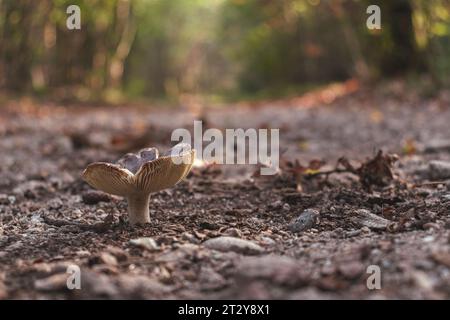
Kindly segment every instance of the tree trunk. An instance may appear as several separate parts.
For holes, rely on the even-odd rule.
[[[384,23],[388,24],[386,29],[383,26],[383,32],[389,32],[389,35],[392,46],[391,50],[386,54],[382,66],[384,76],[385,75],[396,75],[403,74],[408,71],[415,68],[420,60],[418,56],[418,50],[415,41],[415,36],[412,16],[413,12],[410,0],[397,0],[395,1],[385,1],[382,10],[382,27]]]

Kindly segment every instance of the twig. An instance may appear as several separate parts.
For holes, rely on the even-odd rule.
[[[314,173],[308,174],[304,177],[309,178],[313,178],[317,176],[326,175],[327,177],[332,174],[337,173],[354,173],[352,170],[335,168],[337,169],[335,169],[326,171],[322,171]]]
[[[75,221],[70,221],[62,219],[54,219],[43,215],[43,221],[49,225],[60,227],[69,225],[70,226],[74,226],[78,228],[83,231],[93,231],[99,233],[105,232],[114,228],[113,215],[108,215],[104,221],[93,224],[86,224]]]
[[[432,181],[430,182],[418,183],[413,185],[412,187],[414,188],[426,186],[432,186],[444,184],[444,185],[448,182],[444,181]]]

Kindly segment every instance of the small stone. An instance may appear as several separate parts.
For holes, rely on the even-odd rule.
[[[156,251],[160,249],[158,245],[154,239],[149,237],[141,237],[143,238],[132,239],[129,241],[130,243],[131,244],[145,249],[151,251]]]
[[[414,263],[414,267],[421,270],[431,270],[434,268],[434,264],[432,261],[428,260],[416,260]]]
[[[128,260],[129,256],[127,252],[122,249],[118,247],[110,246],[109,245],[106,249],[106,251],[114,256],[117,260],[117,261],[122,262]]]
[[[16,197],[11,195],[12,196],[9,196],[5,194],[0,194],[0,206],[1,204],[6,205],[11,205],[15,203],[16,199]]]
[[[439,229],[439,225],[435,223],[431,222],[430,222],[423,224],[423,228],[426,230],[432,229],[437,230]]]
[[[232,237],[225,236],[221,236],[216,238],[210,239],[204,242],[204,246],[211,249],[224,252],[231,251],[243,254],[253,255],[263,253],[264,249],[258,245],[250,241]]]
[[[280,200],[278,200],[269,205],[271,208],[276,209],[282,208],[283,204],[284,203]]]
[[[89,271],[91,270],[86,270],[82,272],[81,281],[81,289],[85,292],[89,292],[93,295],[101,297],[115,298],[119,294],[117,286],[112,280],[112,278],[100,273]],[[64,275],[67,276],[67,274]]]
[[[21,250],[23,246],[23,242],[22,241],[18,241],[16,242],[15,242],[11,244],[7,247],[6,246],[5,251],[10,251],[10,252],[12,251]]]
[[[181,261],[185,260],[189,260],[197,255],[199,250],[199,246],[192,244],[181,244],[178,249],[171,251],[166,251],[164,252],[155,259],[155,261],[160,262],[162,262],[170,264],[178,263]]]
[[[289,211],[291,208],[289,204],[288,203],[284,203],[283,206],[283,210],[285,211]]]
[[[304,211],[296,218],[295,218],[289,223],[288,228],[290,231],[296,233],[304,231],[309,229],[315,226],[316,225],[319,214],[318,210],[308,209]]]
[[[63,203],[61,199],[59,198],[53,198],[55,199],[51,199],[48,203],[48,207],[51,209],[56,210],[60,209],[63,205]]]
[[[367,227],[371,229],[379,230],[383,230],[385,229],[390,225],[391,221],[372,213],[368,210],[364,209],[359,209],[354,211],[352,218],[353,221],[362,227]]]
[[[450,268],[450,252],[444,251],[434,251],[431,256],[434,261],[447,267]]]
[[[351,280],[357,278],[362,274],[364,270],[364,266],[362,263],[355,261],[352,262],[344,263],[339,266],[339,272],[346,278]]]
[[[203,290],[216,290],[220,289],[226,285],[226,281],[224,277],[209,267],[202,267],[200,271],[199,278],[199,282],[201,285]]]
[[[430,141],[427,145],[426,145],[424,150],[426,153],[443,152],[450,152],[450,140],[445,140],[438,139]]]
[[[227,228],[229,229],[225,230],[224,235],[232,237],[241,237],[242,235],[240,231],[236,228]]]
[[[146,276],[136,275],[129,275],[125,274],[119,276],[117,282],[122,291],[129,295],[141,298],[148,294],[152,297],[162,298],[163,294],[167,294],[170,290],[170,287],[167,286],[154,279],[150,279],[150,278]]]
[[[66,289],[67,289],[67,281],[69,274],[63,273],[59,273],[43,279],[39,279],[34,282],[34,286],[36,290],[43,291],[60,291]]]
[[[218,230],[220,228],[218,224],[212,223],[208,221],[202,221],[199,223],[199,227],[203,229],[210,230]]]
[[[422,271],[419,271],[415,270],[409,273],[411,277],[419,288],[426,291],[432,291],[434,287],[434,282],[432,278],[426,273]]]
[[[437,180],[439,180],[450,179],[450,162],[444,161],[440,161],[436,160],[434,161],[430,161],[428,165],[428,172],[430,179]]]
[[[112,266],[116,266],[118,263],[116,257],[111,254],[107,252],[103,252],[98,255],[93,257],[89,260],[89,261],[91,265],[103,264]]]
[[[74,253],[79,257],[88,257],[92,254],[87,250],[79,250]]]
[[[267,246],[271,246],[276,244],[276,241],[269,237],[265,236],[261,237],[261,242],[262,244]]]
[[[346,232],[345,235],[348,238],[357,236],[362,232],[361,229],[356,229],[358,230],[351,230]]]
[[[322,275],[327,276],[334,274],[336,272],[336,268],[335,264],[328,260],[322,267],[320,271]]]
[[[447,218],[444,223],[444,228],[446,229],[450,229],[450,218]],[[450,237],[450,234],[449,235]]]
[[[182,235],[182,239],[192,243],[197,244],[201,242],[198,238],[195,237],[192,233],[188,232],[184,232]]]
[[[7,205],[9,204],[8,195],[4,194],[0,194],[0,205]]]
[[[369,230],[371,229],[366,226],[365,226],[360,229],[362,233],[367,233],[365,234],[372,232]]]
[[[110,202],[111,198],[109,195],[103,192],[94,190],[88,190],[90,191],[83,192],[82,195],[82,201],[86,204],[91,205],[96,204],[100,202]]]
[[[309,273],[304,271],[298,261],[292,258],[286,256],[270,255],[257,257],[246,257],[239,262],[237,266],[236,277],[240,280],[265,280],[279,285],[283,285],[291,287],[296,287],[304,285],[309,280]]]

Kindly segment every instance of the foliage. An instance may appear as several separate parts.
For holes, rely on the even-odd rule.
[[[356,77],[366,81],[413,72],[429,74],[437,86],[449,86],[450,70],[450,0],[403,0],[380,2],[382,17],[382,30],[370,30],[366,28],[366,7],[373,2],[365,0],[279,0],[173,0],[43,0],[39,1],[17,0],[0,0],[0,88],[12,91],[30,91],[36,93],[50,93],[83,100],[104,97],[115,98],[125,95],[133,97],[179,97],[185,94],[253,94],[286,92],[286,88],[301,88]],[[66,26],[66,7],[71,4],[79,5],[82,13],[82,30],[68,30]]]

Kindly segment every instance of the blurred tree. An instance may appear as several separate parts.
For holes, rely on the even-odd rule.
[[[38,4],[34,2],[32,3],[26,0],[18,0],[16,1],[2,1],[0,4],[2,20],[1,37],[1,48],[0,52],[2,61],[2,65],[1,69],[3,74],[1,83],[7,89],[17,91],[29,88],[31,78],[30,73],[33,51],[31,45],[32,36],[31,33],[33,15],[36,11]]]
[[[413,10],[410,0],[398,0],[394,1],[383,1],[381,7],[386,27],[386,37],[389,37],[391,44],[383,54],[382,73],[385,75],[395,75],[402,74],[416,68],[420,62],[420,59],[415,40],[415,33],[413,25]]]
[[[448,85],[450,70],[450,0],[407,0],[385,1],[353,0],[189,0],[43,0],[39,1],[19,0],[0,0],[0,89],[53,94],[80,99],[115,97],[124,93],[130,96],[177,97],[187,94],[214,94],[274,92],[281,94],[324,83],[356,77],[363,80],[402,75],[412,72],[429,72],[438,85]],[[370,30],[366,28],[366,6],[378,3],[382,11],[382,30]],[[66,9],[71,3],[81,7],[82,30],[67,30],[66,25]]]

